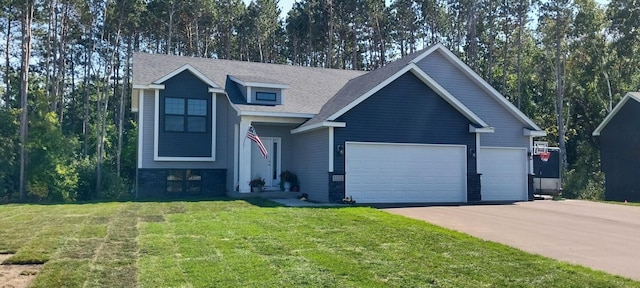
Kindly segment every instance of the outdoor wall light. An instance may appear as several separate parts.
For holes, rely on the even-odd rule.
[[[337,145],[337,149],[336,149],[338,154],[340,155],[344,155],[344,145]]]
[[[472,148],[471,149],[470,147],[469,152],[470,157],[475,158],[476,156],[476,149]]]

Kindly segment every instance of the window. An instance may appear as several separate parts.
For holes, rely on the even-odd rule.
[[[168,96],[165,100],[165,131],[172,132],[207,132],[207,111],[208,109],[207,100],[202,99],[169,98]]]
[[[256,92],[256,100],[269,101],[276,101],[276,93],[260,92]]]
[[[192,170],[169,170],[167,174],[167,182],[166,191],[172,193],[180,193],[184,192],[189,193],[196,193],[201,192],[202,186],[202,178],[200,170]]]

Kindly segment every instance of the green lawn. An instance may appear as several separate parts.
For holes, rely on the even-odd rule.
[[[285,208],[265,200],[237,201],[222,200],[194,202],[146,202],[52,205],[0,205],[0,253],[16,253],[5,262],[22,263],[46,263],[32,285],[37,287],[364,287],[640,287],[640,283],[577,266],[569,265],[410,219],[365,207],[323,208]]]

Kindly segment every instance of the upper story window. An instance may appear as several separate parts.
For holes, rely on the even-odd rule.
[[[265,101],[273,101],[275,102],[277,100],[276,95],[276,93],[270,92],[256,92],[256,100]]]
[[[203,99],[171,98],[167,97],[165,100],[165,125],[164,130],[170,132],[207,132],[207,113],[208,109],[207,100]]]

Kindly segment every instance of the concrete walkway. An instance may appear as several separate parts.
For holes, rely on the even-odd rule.
[[[508,205],[482,205],[397,208],[382,209],[388,212],[426,221],[441,226],[469,234],[480,238],[505,244],[532,253],[540,254],[552,258],[601,270],[640,281],[640,207],[572,200],[560,201],[543,200],[545,201],[524,202]]]

